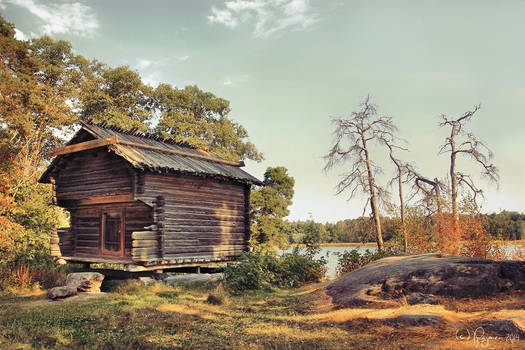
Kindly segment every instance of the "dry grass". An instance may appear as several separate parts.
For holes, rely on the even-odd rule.
[[[458,330],[475,327],[479,321],[488,319],[525,318],[524,293],[508,293],[496,297],[473,300],[440,299],[445,305],[406,305],[385,309],[358,308],[334,309],[330,298],[323,292],[322,283],[295,290],[279,290],[273,293],[256,292],[234,297],[225,292],[220,284],[214,284],[171,287],[158,284],[149,287],[131,285],[107,298],[45,305],[26,302],[42,296],[0,298],[0,349],[39,349],[43,348],[64,349],[78,348],[93,349],[329,349],[475,349],[474,339],[460,340],[455,336]],[[436,326],[396,327],[386,324],[385,320],[402,315],[437,315],[445,320]],[[525,347],[524,340],[489,339],[484,349],[517,349]],[[222,305],[212,305],[206,302],[210,295],[220,298]]]

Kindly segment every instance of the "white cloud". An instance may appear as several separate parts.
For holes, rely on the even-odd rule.
[[[151,66],[154,62],[150,60],[146,59],[139,59],[137,65],[136,63],[136,68],[139,70],[141,70]]]
[[[138,58],[133,66],[140,74],[143,82],[154,87],[156,87],[160,83],[163,78],[162,67],[164,67],[166,62],[165,60],[157,60],[141,58]]]
[[[153,87],[157,87],[161,82],[162,77],[162,73],[158,71],[155,71],[142,75],[142,80],[144,83]]]
[[[188,55],[184,55],[177,58],[179,61],[185,61],[189,59],[191,57]]]
[[[4,7],[8,4],[16,5],[26,9],[32,14],[45,23],[41,27],[42,33],[47,35],[62,34],[71,34],[90,38],[94,37],[99,26],[97,18],[92,8],[81,3],[77,2],[73,2],[54,4],[45,3],[37,0],[0,0],[0,7]]]
[[[250,76],[246,74],[243,74],[233,79],[229,77],[225,78],[224,82],[223,80],[223,85],[227,86],[243,84],[249,81],[250,80]]]
[[[308,0],[233,0],[224,2],[224,8],[211,7],[211,13],[207,18],[210,23],[215,23],[224,25],[231,28],[235,28],[242,23],[254,23],[253,35],[257,37],[267,38],[276,33],[287,29],[300,30],[305,30],[318,21],[317,17],[311,10]]]
[[[20,30],[16,28],[15,29],[15,33],[14,37],[18,40],[27,41],[29,39],[27,35],[26,35]]]

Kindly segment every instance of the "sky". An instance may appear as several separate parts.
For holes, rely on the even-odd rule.
[[[438,128],[441,114],[456,118],[480,103],[481,107],[469,125],[469,129],[486,142],[494,154],[494,163],[500,171],[499,186],[492,185],[479,176],[480,169],[464,158],[458,159],[458,168],[471,174],[485,193],[483,211],[517,210],[525,213],[525,68],[525,1],[458,0],[356,0],[340,1],[318,0],[256,0],[144,1],[122,0],[86,1],[0,0],[0,15],[17,26],[17,37],[23,39],[45,35],[70,41],[77,53],[89,58],[95,58],[112,66],[127,65],[140,73],[145,82],[154,86],[162,82],[181,87],[194,84],[231,102],[231,116],[248,130],[251,140],[266,157],[261,163],[247,161],[245,170],[262,179],[265,169],[270,166],[285,166],[295,179],[295,195],[288,219],[329,222],[361,216],[367,197],[359,195],[349,200],[349,194],[335,195],[335,187],[345,167],[323,173],[324,157],[332,144],[333,118],[348,117],[368,94],[381,115],[391,116],[399,129],[399,136],[407,140],[409,151],[399,156],[413,163],[421,173],[430,178],[447,176],[447,155],[438,155],[439,146],[444,142],[448,130]],[[392,169],[378,148],[371,156],[385,169],[380,181],[385,183]]]

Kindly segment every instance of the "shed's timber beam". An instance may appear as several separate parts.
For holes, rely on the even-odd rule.
[[[58,148],[52,151],[47,154],[49,157],[77,152],[102,147],[109,145],[113,145],[117,143],[118,139],[116,135],[106,138],[87,141],[66,146]]]
[[[92,140],[58,148],[46,154],[50,157],[58,155],[66,154],[102,147],[109,145],[113,145],[117,144],[161,152],[171,154],[175,154],[192,158],[205,160],[237,167],[243,167],[245,162],[233,162],[205,155],[192,153],[183,151],[148,145],[141,144],[133,142],[125,141],[118,139],[117,134],[108,138]]]
[[[234,162],[216,158],[204,155],[187,152],[160,147],[142,144],[127,141],[123,141],[119,139],[117,142],[118,144],[140,148],[145,149],[167,153],[171,154],[175,154],[192,158],[200,159],[214,162],[228,165],[233,166],[240,167],[244,166],[244,162]]]

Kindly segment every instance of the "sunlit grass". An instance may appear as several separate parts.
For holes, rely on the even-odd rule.
[[[505,308],[523,300],[523,295],[509,295],[509,302],[497,304],[503,308],[489,311],[476,310],[475,300],[462,310],[440,306],[402,306],[385,309],[372,309],[362,308],[334,310],[319,285],[293,290],[277,290],[273,292],[254,291],[240,296],[230,296],[219,283],[174,286],[156,284],[149,286],[131,284],[104,298],[71,302],[45,303],[42,295],[30,296],[0,296],[0,349],[248,349],[386,349],[439,348],[440,343],[445,348],[469,348],[469,344],[455,341],[453,326],[395,328],[384,324],[382,320],[405,314],[436,314],[455,325],[465,325],[489,314],[507,317],[512,314],[525,317],[523,310]],[[206,300],[211,294],[221,300],[221,305],[208,304]],[[516,345],[494,342],[494,347],[506,349]]]

